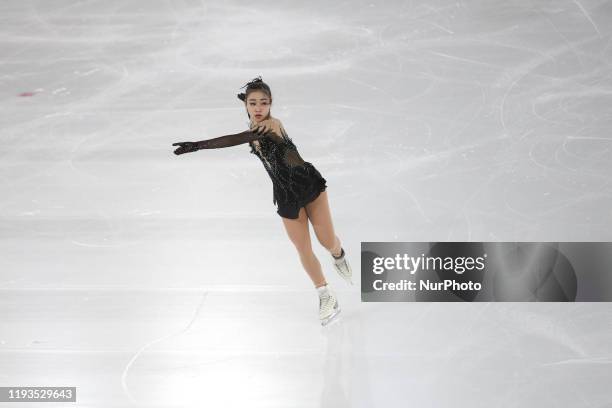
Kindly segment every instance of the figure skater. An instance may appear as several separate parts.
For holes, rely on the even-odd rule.
[[[250,152],[258,157],[263,164],[273,183],[273,202],[277,207],[277,212],[281,217],[288,235],[298,251],[301,263],[314,284],[319,296],[319,317],[322,325],[326,325],[339,314],[340,308],[335,294],[329,286],[323,274],[320,263],[312,249],[308,220],[312,224],[317,238],[321,245],[329,251],[333,260],[333,265],[338,274],[352,285],[352,272],[339,238],[335,234],[329,207],[326,189],[326,181],[312,164],[303,160],[291,138],[287,134],[280,120],[271,116],[272,95],[269,86],[258,77],[243,86],[245,92],[237,95],[240,100],[244,102],[250,122],[248,131],[196,142],[178,142],[171,146],[180,146],[173,152],[178,155],[203,149],[213,149],[234,146],[248,142],[251,148]]]

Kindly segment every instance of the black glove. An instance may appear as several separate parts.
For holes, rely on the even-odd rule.
[[[177,155],[183,154],[185,153],[194,152],[200,149],[200,142],[176,142],[178,143],[173,143],[172,146],[181,146],[173,152]]]

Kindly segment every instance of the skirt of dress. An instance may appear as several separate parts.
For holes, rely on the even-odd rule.
[[[282,218],[298,219],[300,209],[317,198],[327,188],[326,184],[326,180],[314,166],[310,162],[305,162],[304,165],[294,171],[289,181],[283,185],[274,185],[274,200],[277,205],[277,212]]]

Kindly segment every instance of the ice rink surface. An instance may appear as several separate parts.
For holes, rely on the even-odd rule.
[[[612,306],[608,303],[361,303],[359,287],[360,241],[611,241],[612,3],[608,1],[483,1],[338,2],[72,1],[10,1],[0,2],[0,364],[0,386],[77,386],[77,402],[53,406],[86,407],[567,407],[612,408]],[[334,224],[354,270],[356,285],[349,288],[334,272],[329,255],[311,232],[314,249],[343,309],[340,322],[324,329],[318,324],[318,299],[272,202],[272,183],[248,145],[175,156],[171,143],[206,139],[248,129],[245,108],[236,97],[242,85],[259,74],[273,88],[272,114],[280,119],[304,158],[326,177]]]

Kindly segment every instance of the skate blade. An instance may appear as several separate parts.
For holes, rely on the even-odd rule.
[[[344,279],[342,280],[344,280],[351,285],[353,285],[352,277],[347,277],[343,275],[340,276]]]
[[[337,318],[341,311],[341,309],[338,309],[338,310],[328,317],[320,321],[322,326],[327,326],[334,322],[338,320]]]

